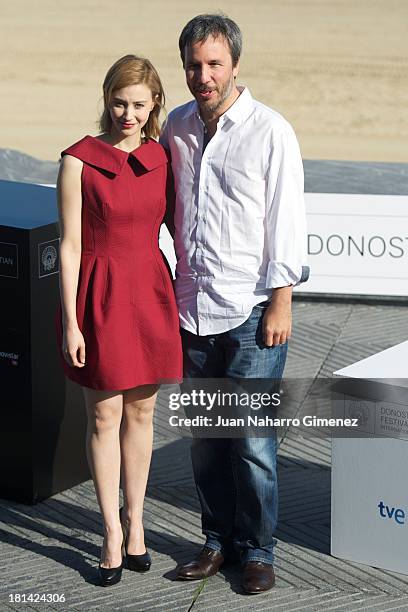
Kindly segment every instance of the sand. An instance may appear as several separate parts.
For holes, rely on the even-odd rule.
[[[182,26],[195,14],[222,10],[239,23],[244,35],[244,50],[238,82],[249,86],[253,96],[281,112],[295,126],[304,158],[408,162],[408,2],[404,0],[284,0],[224,1],[221,6],[208,2],[193,3],[183,0],[138,2],[134,0],[72,0],[65,2],[50,0],[16,0],[2,3],[0,10],[0,67],[2,78],[2,94],[0,98],[0,148],[14,148],[43,159],[56,160],[61,150],[87,133],[95,134],[102,80],[108,67],[121,55],[131,52],[148,56],[159,71],[166,89],[168,110],[190,98],[178,54],[177,40]]]

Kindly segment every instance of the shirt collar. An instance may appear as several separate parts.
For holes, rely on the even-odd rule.
[[[253,107],[253,99],[248,87],[238,86],[238,90],[241,92],[239,96],[229,109],[219,118],[222,119],[223,117],[227,118],[233,122],[238,124],[242,122],[251,114]],[[182,118],[185,119],[195,114],[201,122],[202,121],[199,112],[199,108],[195,99],[187,105],[187,108]]]
[[[239,86],[238,89],[241,92],[239,96],[229,109],[221,116],[227,118],[234,123],[241,123],[248,118],[251,113],[253,109],[253,99],[248,88]]]

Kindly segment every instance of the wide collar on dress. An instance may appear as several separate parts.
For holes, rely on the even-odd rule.
[[[115,175],[119,175],[128,160],[129,156],[131,156],[138,160],[148,172],[168,162],[166,154],[162,146],[153,140],[149,140],[141,145],[133,151],[128,153],[109,144],[93,136],[88,135],[66,149],[60,155],[71,155],[90,165],[109,172]]]

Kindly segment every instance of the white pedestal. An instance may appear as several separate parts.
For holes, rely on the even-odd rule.
[[[408,342],[404,342],[333,373],[341,377],[364,379],[372,382],[367,384],[373,386],[368,396],[356,396],[354,391],[347,392],[347,382],[344,394],[336,403],[336,412],[343,411],[344,416],[359,416],[361,423],[359,430],[347,438],[332,438],[332,494],[331,553],[336,557],[398,572],[408,575],[408,363]]]

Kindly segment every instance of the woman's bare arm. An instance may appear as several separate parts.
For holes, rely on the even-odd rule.
[[[76,301],[81,253],[81,218],[82,204],[81,177],[83,162],[74,157],[67,155],[62,160],[57,183],[57,193],[61,235],[60,254],[60,287],[62,310],[63,338],[63,349],[66,360],[72,366],[81,367],[85,366],[85,343],[77,322],[76,311]]]

